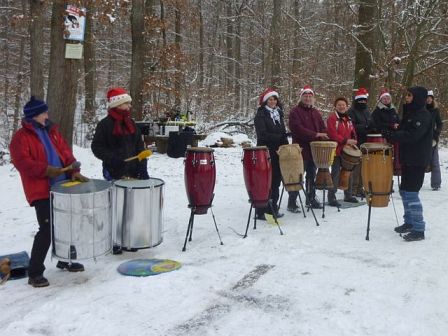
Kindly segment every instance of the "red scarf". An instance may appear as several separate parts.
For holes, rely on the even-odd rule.
[[[135,133],[135,127],[130,115],[130,112],[126,110],[121,110],[116,108],[112,108],[108,110],[108,115],[112,117],[115,122],[114,124],[113,135],[119,136],[124,135],[129,135]]]

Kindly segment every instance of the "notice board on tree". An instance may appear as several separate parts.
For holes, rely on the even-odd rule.
[[[64,15],[64,39],[69,40],[80,41],[80,42],[84,41],[85,26],[86,20],[86,8],[79,8],[71,5],[67,5]]]

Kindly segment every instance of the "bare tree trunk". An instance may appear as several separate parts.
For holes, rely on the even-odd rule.
[[[80,64],[81,60],[73,59],[65,59],[65,42],[63,38],[63,33],[64,27],[62,20],[66,5],[65,1],[55,1],[52,6],[51,35],[50,66],[47,100],[51,119],[59,125],[62,134],[71,147],[73,139],[73,132],[74,116],[76,108],[76,98]]]
[[[37,98],[43,100],[45,95],[44,92],[44,79],[43,70],[44,66],[43,61],[44,44],[43,37],[43,16],[45,8],[45,2],[40,0],[30,0],[30,10],[31,22],[29,26],[30,38],[30,84],[31,94]]]
[[[175,108],[180,111],[181,107],[181,101],[183,82],[183,71],[181,61],[181,53],[182,55],[181,46],[182,41],[181,30],[181,16],[180,7],[178,3],[176,3],[175,10],[175,41],[176,51],[177,55],[175,64],[176,70],[175,83]]]
[[[235,33],[234,45],[235,55],[234,54],[235,62],[235,68],[234,91],[234,109],[238,111],[241,107],[241,89],[242,71],[241,62],[242,64],[241,49],[241,34],[242,18],[241,14],[242,8],[240,8],[237,14],[237,19]]]
[[[273,15],[271,23],[270,38],[270,47],[271,51],[270,64],[270,75],[269,86],[276,87],[280,86],[281,79],[280,56],[280,40],[281,18],[281,14],[282,0],[273,0]]]
[[[143,89],[144,53],[145,49],[144,32],[144,0],[133,0],[132,3],[131,24],[132,40],[132,54],[131,77],[130,92],[133,100],[132,105],[133,105],[132,112],[134,118],[141,121],[143,114],[143,104],[142,93]]]
[[[97,81],[96,64],[95,43],[93,33],[93,22],[92,18],[93,14],[93,7],[90,1],[87,1],[86,6],[86,26],[84,48],[84,60],[85,82],[85,110],[83,114],[83,121],[89,125],[89,126],[93,124],[96,116],[96,99]]]
[[[233,66],[234,62],[233,57],[233,47],[232,43],[233,41],[232,37],[233,33],[232,8],[232,1],[227,1],[226,4],[226,36],[225,40],[226,48],[226,58],[227,56],[226,65],[226,82],[227,92],[230,92],[232,90],[233,78],[232,79],[233,71]]]
[[[372,74],[375,43],[375,21],[377,9],[377,0],[362,0],[360,3],[358,17],[359,32],[358,37],[359,41],[357,42],[356,49],[355,74],[354,87],[355,88],[363,87],[370,91],[371,87],[371,81],[370,77]]]

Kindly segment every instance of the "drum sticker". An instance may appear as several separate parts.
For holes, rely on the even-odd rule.
[[[201,159],[200,161],[199,159],[199,164],[202,165],[207,165],[208,161],[207,159]]]

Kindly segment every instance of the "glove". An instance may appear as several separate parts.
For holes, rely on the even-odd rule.
[[[76,172],[72,174],[72,180],[76,180],[82,182],[88,182],[90,181],[89,178],[88,178],[84,176],[79,172]]]
[[[116,170],[119,170],[123,168],[125,164],[124,160],[120,159],[116,157],[112,157],[110,160],[110,166]]]
[[[62,174],[63,174],[62,169],[58,167],[51,166],[47,166],[46,170],[45,175],[51,178],[53,178],[57,177]]]
[[[139,179],[142,180],[148,180],[149,178],[148,172],[147,169],[147,160],[143,160],[143,161],[139,163],[138,167],[138,171],[137,174]]]

